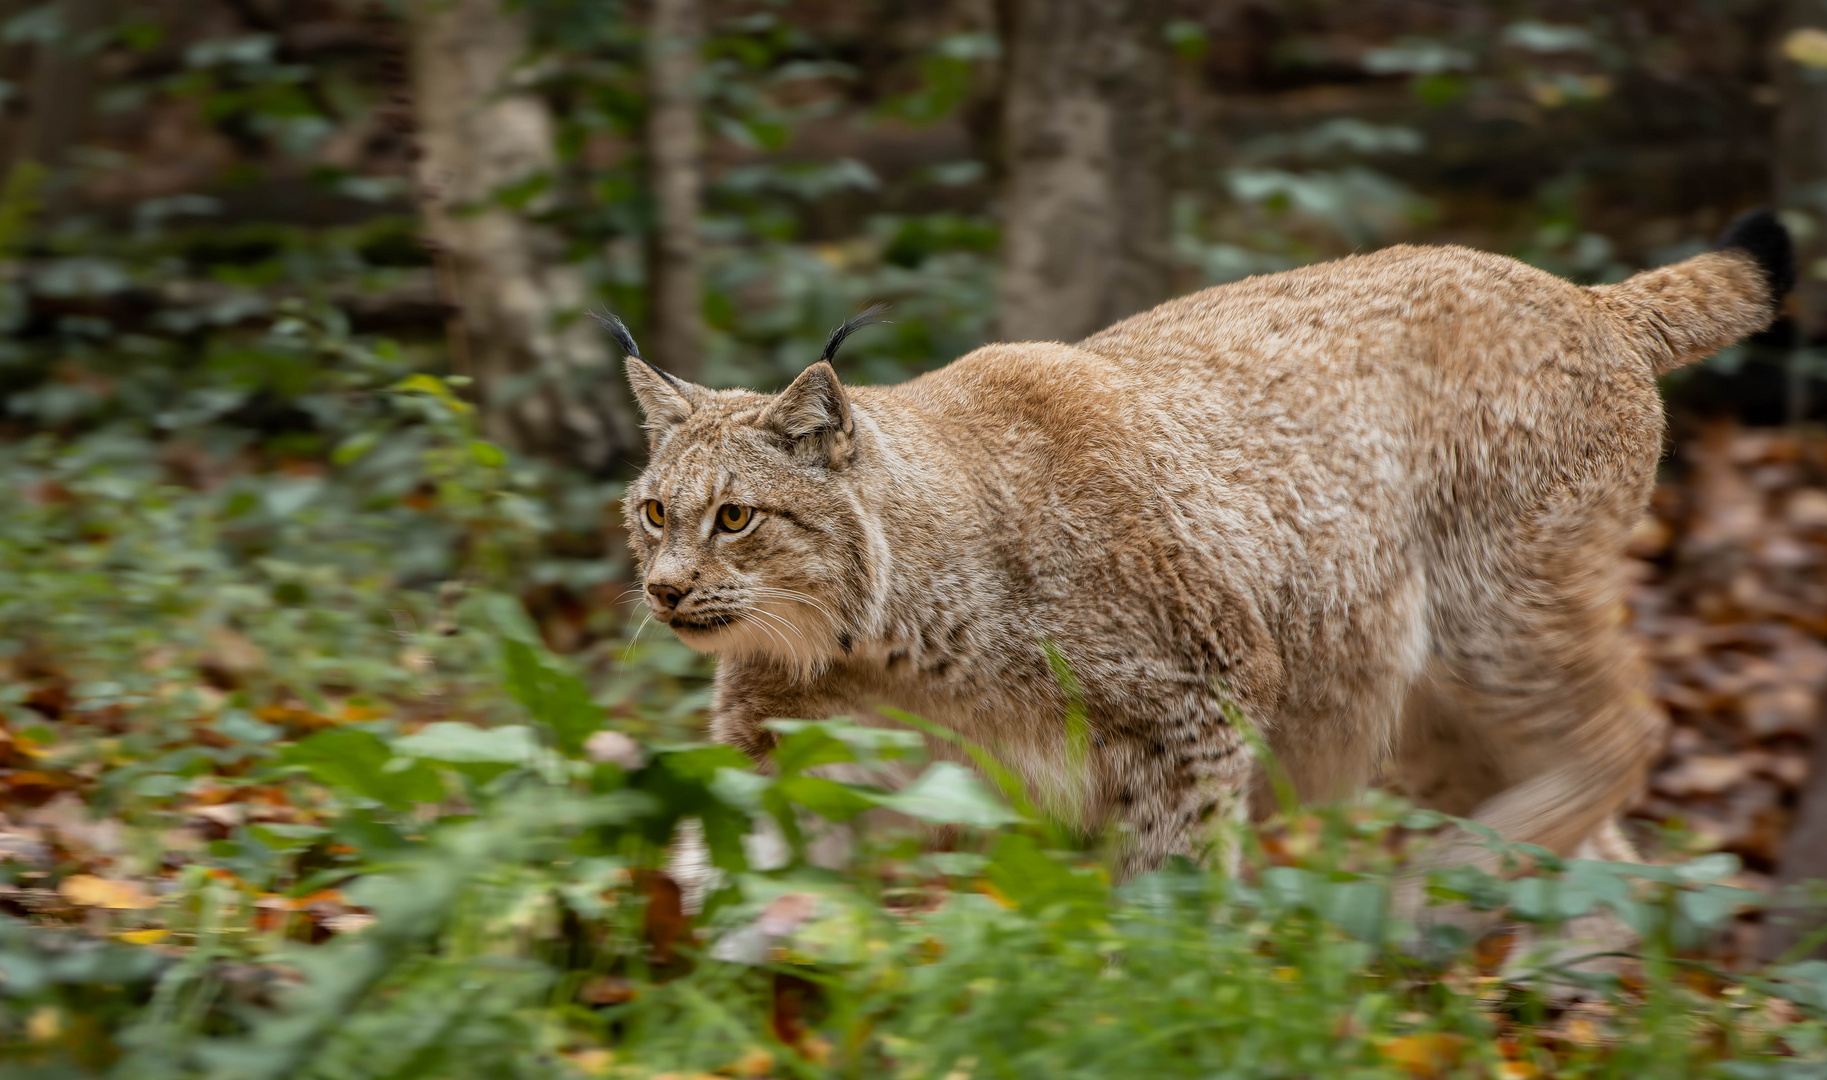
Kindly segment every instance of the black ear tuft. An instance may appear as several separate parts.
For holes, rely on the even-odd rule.
[[[887,305],[878,303],[873,305],[835,329],[828,338],[820,359],[827,362],[832,361],[845,339],[856,331],[866,326],[882,323],[886,321],[877,317],[887,310]]]
[[[657,367],[643,357],[631,333],[619,317],[611,313],[589,312],[590,316],[610,334],[626,357],[636,360],[677,390],[685,392],[689,385]]]
[[[1722,235],[1718,243],[1720,250],[1736,249],[1744,251],[1755,260],[1764,274],[1773,294],[1773,305],[1780,308],[1782,300],[1794,287],[1797,277],[1794,249],[1789,232],[1772,210],[1766,208],[1748,212],[1735,219]]]
[[[611,313],[589,312],[590,316],[612,336],[625,356],[644,360],[631,333],[619,317]]]

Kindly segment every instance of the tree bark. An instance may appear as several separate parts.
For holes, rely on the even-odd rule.
[[[408,9],[413,94],[420,139],[419,195],[443,286],[458,312],[451,327],[453,366],[476,381],[485,435],[505,446],[599,471],[642,444],[621,398],[619,366],[597,328],[583,314],[590,298],[584,276],[564,259],[564,242],[555,232],[490,199],[505,187],[556,171],[558,165],[550,110],[536,93],[513,86],[513,71],[527,51],[525,17],[499,0],[411,0]]]
[[[1005,189],[1000,337],[1072,341],[1167,298],[1169,287],[1169,227],[1167,139],[1171,66],[1164,33],[1165,4],[1160,0],[1003,0]]]
[[[1813,227],[1795,232],[1799,273],[1794,304],[1799,344],[1827,338],[1827,282],[1813,272],[1813,264],[1827,255],[1827,68],[1799,61],[1791,44],[1795,30],[1827,29],[1827,0],[1787,0],[1779,33],[1775,62],[1779,97],[1774,159],[1779,206],[1807,217]]]
[[[696,88],[702,37],[702,13],[699,0],[654,0],[646,44],[649,110],[646,134],[651,186],[657,213],[649,251],[650,325],[648,351],[659,366],[684,379],[696,381],[701,371],[702,305],[698,265],[698,220],[700,204],[700,129]]]

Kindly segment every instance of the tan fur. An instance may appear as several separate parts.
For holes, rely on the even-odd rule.
[[[1054,807],[1127,829],[1131,870],[1197,846],[1202,818],[1250,789],[1253,765],[1219,704],[1225,696],[1259,724],[1305,799],[1347,795],[1385,763],[1420,798],[1485,819],[1511,838],[1570,852],[1632,795],[1657,747],[1660,721],[1621,621],[1620,554],[1650,490],[1664,425],[1653,376],[1764,327],[1773,308],[1762,274],[1741,252],[1709,253],[1611,287],[1581,288],[1506,258],[1458,248],[1399,247],[1183,296],[1076,344],[994,344],[900,386],[844,388],[821,362],[779,396],[672,385],[637,362],[629,371],[652,427],[651,463],[627,496],[630,531],[645,581],[690,589],[676,609],[653,603],[690,646],[720,653],[712,733],[762,758],[768,717],[867,716],[878,704],[906,708],[998,749]],[[1084,776],[1068,768],[1062,695],[1040,646],[1055,641],[1085,688],[1093,744]],[[740,537],[713,535],[709,516],[724,502],[759,507],[759,522]],[[651,497],[667,507],[663,535],[642,527],[641,506]]]

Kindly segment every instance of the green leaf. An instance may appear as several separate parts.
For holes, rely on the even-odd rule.
[[[1509,911],[1517,918],[1533,922],[1558,923],[1586,914],[1599,900],[1598,894],[1580,881],[1539,877],[1530,877],[1513,882],[1510,887]]]
[[[288,853],[304,849],[331,831],[326,827],[310,825],[269,822],[249,826],[249,832],[265,845],[277,852]]]
[[[404,810],[417,803],[439,801],[446,793],[435,772],[419,761],[406,768],[388,768],[395,755],[385,742],[372,733],[352,728],[335,728],[318,733],[284,750],[281,762],[304,767],[319,780],[332,788],[379,802],[395,810]]]
[[[788,719],[773,719],[766,722],[765,726],[784,735],[790,735],[813,728],[820,730],[851,748],[859,761],[892,760],[903,758],[923,748],[925,741],[919,733],[893,728],[862,725],[839,719],[812,721]]]
[[[1721,852],[1707,855],[1686,863],[1676,865],[1671,868],[1677,879],[1686,882],[1714,882],[1723,880],[1736,874],[1742,866],[1738,857],[1730,853]]]
[[[398,392],[414,392],[426,394],[436,399],[454,413],[469,413],[474,407],[455,396],[445,382],[429,374],[418,373],[409,376],[392,385],[389,389]]]
[[[1068,925],[1084,925],[1100,917],[1107,903],[1109,890],[1105,882],[1090,874],[1076,871],[1042,849],[1036,839],[1026,833],[1006,833],[997,844],[984,875],[997,890],[1024,910],[1036,915],[1050,911]]]
[[[539,748],[532,729],[522,725],[507,725],[486,729],[465,722],[445,721],[428,725],[416,734],[402,737],[394,742],[393,750],[399,754],[453,764],[492,764],[523,765],[531,761]]]
[[[524,706],[532,717],[550,731],[557,747],[568,756],[579,757],[585,740],[603,726],[604,712],[591,699],[588,689],[581,680],[561,667],[556,659],[522,640],[506,639],[500,645],[508,692]]]
[[[1812,959],[1771,969],[1768,974],[1776,981],[1770,985],[1771,992],[1796,1003],[1827,1013],[1827,961]]]
[[[1038,816],[1027,794],[1022,780],[986,748],[922,717],[897,709],[884,707],[880,711],[889,718],[913,728],[929,737],[959,746],[1002,793],[1005,799],[1023,816],[1031,819]]]
[[[380,439],[379,433],[371,430],[359,432],[345,440],[337,446],[332,455],[332,462],[339,466],[348,466],[363,457],[377,445]]]
[[[970,772],[955,762],[934,762],[919,777],[899,792],[876,796],[874,802],[926,822],[989,828],[1023,821],[1023,817],[1002,802]]]
[[[489,442],[481,440],[473,440],[468,444],[471,458],[479,464],[488,467],[499,467],[505,464],[506,456],[500,448]]]
[[[1682,915],[1703,929],[1713,929],[1726,923],[1739,907],[1760,900],[1763,895],[1754,891],[1724,886],[1710,885],[1700,889],[1681,891],[1678,896],[1678,904]]]
[[[847,821],[875,806],[875,800],[848,785],[824,778],[796,774],[783,777],[774,784],[773,791],[786,800],[829,820],[839,822]]]
[[[856,762],[857,756],[853,749],[827,732],[822,725],[808,725],[794,731],[779,742],[771,754],[772,759],[782,776],[790,776],[821,765]],[[780,721],[769,721],[769,725],[777,725]]]
[[[698,745],[680,749],[651,748],[657,760],[663,761],[668,770],[680,777],[707,784],[725,770],[743,771],[753,775],[753,764],[747,756],[732,747],[724,745]]]

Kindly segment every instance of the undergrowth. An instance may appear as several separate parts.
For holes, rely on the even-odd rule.
[[[1378,795],[1213,835],[1235,874],[1181,862],[1121,885],[1111,882],[1112,837],[1084,837],[1043,817],[986,747],[969,747],[980,770],[934,761],[896,793],[829,779],[820,767],[921,755],[918,732],[782,720],[776,772],[762,777],[736,751],[689,741],[705,689],[703,663],[670,641],[608,626],[578,655],[556,656],[518,597],[587,560],[549,562],[564,512],[537,473],[475,438],[470,409],[442,383],[314,329],[304,318],[274,329],[336,376],[322,409],[336,449],[315,462],[248,447],[210,483],[173,483],[173,443],[124,425],[6,445],[0,501],[1,710],[0,1061],[10,1077],[412,1078],[602,1076],[989,1077],[1827,1076],[1827,962],[1734,973],[1708,961],[1708,942],[1758,895],[1723,884],[1738,868],[1728,855],[1668,867],[1580,861],[1499,845],[1501,872],[1452,867],[1429,875],[1439,914],[1406,924],[1390,899],[1434,837],[1465,826]],[[1604,911],[1636,932],[1630,953],[1596,969],[1550,937],[1467,933],[1467,910],[1543,928]],[[879,806],[926,824],[919,833],[867,828],[838,863],[806,857],[824,834]],[[669,850],[685,822],[711,864],[708,874],[674,874]]]

